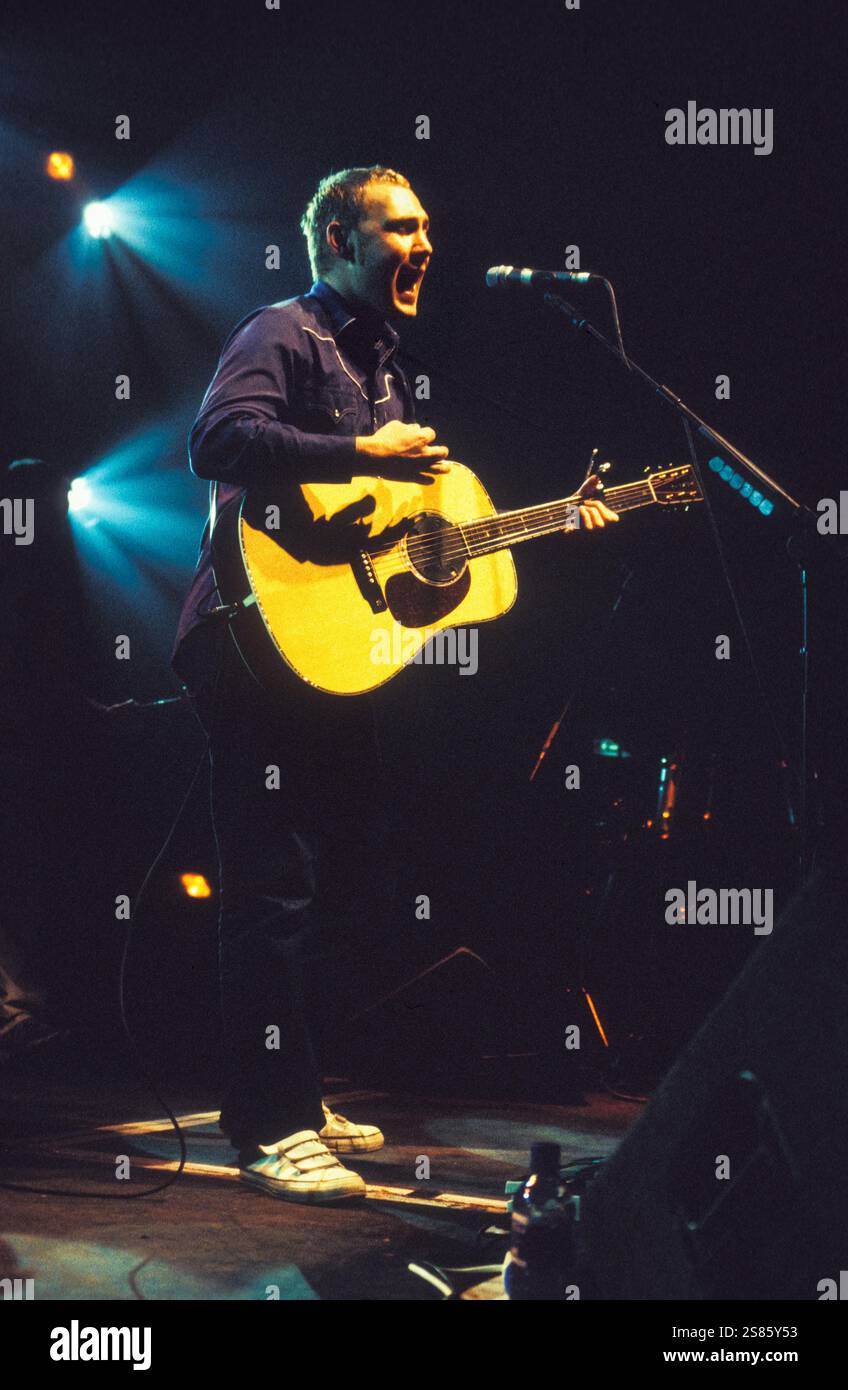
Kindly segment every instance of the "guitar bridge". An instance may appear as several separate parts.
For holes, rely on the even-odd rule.
[[[387,608],[387,603],[374,570],[372,558],[366,550],[360,550],[350,563],[360,591],[374,613],[384,612]]]

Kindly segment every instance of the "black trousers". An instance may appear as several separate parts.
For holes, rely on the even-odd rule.
[[[270,1143],[302,1129],[322,1129],[321,1090],[323,1035],[330,1024],[335,1032],[362,1001],[370,963],[387,942],[394,885],[393,857],[385,788],[371,697],[330,697],[297,682],[285,697],[271,698],[256,683],[228,636],[214,698],[205,691],[197,707],[210,738],[212,816],[218,849],[220,898],[219,954],[225,1073],[220,1126],[238,1150]]]

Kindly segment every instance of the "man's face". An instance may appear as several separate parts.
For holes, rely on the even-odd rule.
[[[354,302],[370,305],[386,318],[410,318],[416,316],[421,283],[432,253],[432,247],[428,238],[429,218],[412,190],[395,184],[372,184],[365,189],[365,204],[359,225],[349,233],[348,246],[352,252],[352,259],[339,258],[334,263],[333,281],[342,294]]]

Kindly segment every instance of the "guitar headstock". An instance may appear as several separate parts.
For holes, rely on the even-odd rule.
[[[691,466],[688,464],[649,474],[646,479],[655,502],[661,505],[685,505],[703,500],[703,496]]]

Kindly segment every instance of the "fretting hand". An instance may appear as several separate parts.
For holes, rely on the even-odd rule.
[[[602,484],[598,475],[592,474],[585,481],[580,490],[579,512],[582,525],[588,530],[598,527],[604,527],[607,521],[618,521],[619,517],[617,513],[607,507],[602,498]]]

